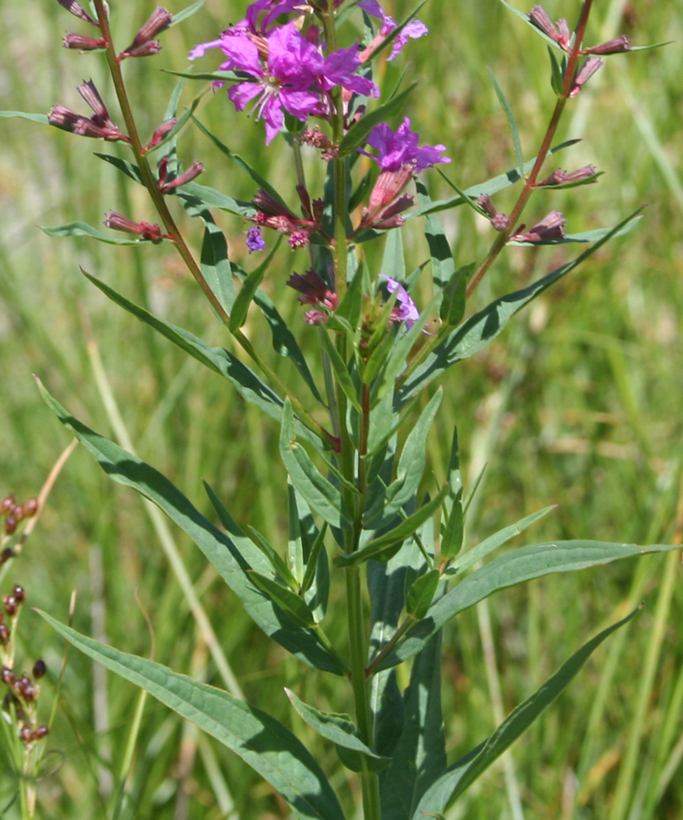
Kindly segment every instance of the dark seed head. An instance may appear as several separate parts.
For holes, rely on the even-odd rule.
[[[31,517],[35,515],[38,511],[39,504],[37,498],[31,498],[23,505],[24,511],[24,517]]]
[[[4,526],[5,533],[8,535],[12,535],[16,531],[17,525],[17,520],[12,517],[6,519]]]
[[[11,511],[11,516],[17,521],[21,521],[25,516],[24,505],[19,504],[14,506],[14,507]]]
[[[0,623],[0,643],[3,646],[7,646],[11,639],[11,632],[9,628],[5,623]]]
[[[8,596],[4,596],[3,601],[6,613],[10,616],[14,616],[17,612],[19,608],[19,603],[14,596],[10,595]]]
[[[11,548],[7,547],[0,552],[0,565],[5,563],[15,556],[15,552]]]
[[[34,678],[38,679],[42,678],[45,674],[47,670],[46,664],[42,659],[38,659],[35,663],[33,667],[33,672]]]
[[[11,687],[15,685],[16,681],[16,677],[14,671],[8,667],[4,667],[1,671],[0,676],[5,684]]]
[[[26,598],[26,594],[24,589],[20,584],[15,584],[13,588],[13,596],[16,600],[20,604],[24,602]]]
[[[33,740],[33,731],[30,727],[25,725],[21,730],[19,736],[22,741],[27,744]]]
[[[9,495],[0,501],[0,515],[6,516],[10,514],[15,505],[15,498],[13,495]]]
[[[40,739],[46,737],[49,733],[49,726],[41,725],[35,730],[34,735],[36,739]]]

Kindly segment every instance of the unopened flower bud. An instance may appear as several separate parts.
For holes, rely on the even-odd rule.
[[[596,57],[592,56],[587,58],[581,69],[577,75],[569,95],[570,99],[578,96],[582,88],[586,83],[602,66],[604,61]]]
[[[60,5],[72,14],[80,19],[93,25],[99,28],[99,23],[88,15],[82,7],[74,0],[56,0]]]
[[[145,153],[161,143],[166,135],[172,131],[178,121],[175,117],[162,123],[154,132],[149,142],[145,148]]]
[[[24,602],[26,598],[26,594],[24,589],[20,584],[15,584],[13,588],[13,596],[16,600],[20,604]]]
[[[288,237],[287,241],[293,250],[304,248],[309,244],[310,240],[309,234],[303,231],[295,231]]]
[[[582,54],[607,55],[629,51],[631,47],[629,38],[624,35],[594,47],[588,48],[583,50]]]
[[[9,547],[5,547],[0,554],[0,565],[2,565],[9,561],[9,560],[15,556],[15,553],[13,549]]]
[[[14,672],[11,668],[7,667],[3,667],[2,671],[0,674],[0,676],[5,684],[10,687],[14,687],[16,683],[16,676]]]
[[[3,646],[7,646],[11,639],[11,632],[8,626],[4,623],[0,623],[0,644]]]
[[[80,95],[94,112],[93,121],[100,125],[114,126],[109,117],[109,113],[103,100],[92,80],[88,80],[76,88]]]
[[[295,219],[295,215],[263,189],[259,189],[253,199],[253,204],[263,213],[274,216],[283,216],[289,219]]]
[[[13,495],[9,495],[0,501],[0,515],[6,516],[10,514],[15,504],[15,498]]]
[[[41,725],[33,732],[35,739],[41,739],[45,737],[49,734],[49,727],[45,725]]]
[[[165,181],[159,185],[159,189],[164,193],[166,193],[188,183],[204,172],[204,165],[198,161],[194,161],[190,167],[184,172],[173,180],[167,182]]]
[[[561,240],[564,236],[564,228],[566,221],[561,212],[551,211],[541,222],[532,227],[529,231],[522,233],[523,229],[527,226],[523,225],[519,227],[518,232],[510,237],[508,241],[529,242],[540,242],[557,240]]]
[[[131,51],[141,46],[156,37],[157,35],[170,26],[173,18],[170,12],[159,6],[155,10],[147,21],[140,29],[135,37],[133,42],[127,51]]]
[[[153,242],[159,242],[163,238],[169,238],[162,234],[159,224],[152,224],[145,222],[137,223],[113,211],[107,213],[106,218],[103,224],[108,228],[138,235],[145,240],[149,240]]]
[[[17,503],[12,510],[11,514],[14,519],[18,522],[23,519],[25,514],[23,505]]]
[[[35,498],[31,498],[23,505],[24,509],[24,516],[28,518],[35,516],[38,511],[39,505],[39,501]]]
[[[27,725],[23,725],[20,731],[19,736],[22,741],[27,744],[33,741],[33,730]]]
[[[95,38],[70,32],[66,32],[63,41],[63,47],[74,50],[85,51],[91,51],[99,49],[106,48],[108,42],[103,38]]]
[[[8,517],[4,524],[4,528],[5,534],[9,535],[13,534],[16,530],[18,521],[12,517]]]
[[[529,13],[529,20],[548,36],[560,45],[563,49],[567,50],[570,44],[571,36],[567,22],[565,19],[558,21],[557,28],[552,22],[545,10],[540,5],[534,7]]]
[[[405,163],[397,170],[383,170],[380,174],[370,195],[369,208],[369,212],[372,213],[380,209],[387,208],[401,193],[410,180],[414,175],[414,168],[410,163]]]
[[[46,674],[47,668],[45,663],[42,659],[38,659],[35,663],[32,671],[35,679],[40,679]]]
[[[120,61],[127,58],[136,57],[154,56],[160,52],[161,48],[161,44],[156,40],[150,40],[135,48],[130,48],[118,55],[118,60]]]
[[[558,169],[541,181],[536,183],[534,187],[545,187],[576,182],[595,176],[596,172],[596,168],[592,164],[572,172],[568,173],[562,169]]]
[[[3,601],[5,612],[10,616],[14,616],[18,611],[20,607],[20,604],[13,595],[4,596]]]
[[[509,227],[510,221],[508,216],[500,212],[498,212],[489,196],[485,194],[477,198],[476,203],[490,216],[492,226],[499,231],[505,231]]]
[[[313,309],[305,313],[304,318],[305,322],[310,325],[314,325],[323,324],[327,322],[328,318],[328,314],[324,313],[321,311]]]
[[[120,132],[118,128],[112,125],[104,125],[97,122],[93,119],[82,116],[60,104],[53,106],[48,115],[48,122],[55,127],[83,136],[104,139],[110,141],[121,141],[130,142],[129,138]]]

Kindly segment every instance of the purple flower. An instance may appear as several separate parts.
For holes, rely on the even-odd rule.
[[[419,312],[414,302],[401,283],[385,274],[380,274],[380,278],[384,279],[387,283],[386,287],[390,295],[397,291],[397,297],[396,306],[392,312],[391,320],[405,323],[406,327],[409,328],[420,318]]]
[[[393,48],[391,54],[388,58],[389,61],[393,60],[407,43],[409,38],[416,39],[428,34],[428,29],[420,20],[411,20],[403,29],[393,42]],[[382,21],[380,32],[380,36],[384,38],[394,30],[398,25],[394,19],[385,13],[377,0],[361,0],[356,4],[372,16]]]
[[[308,90],[322,70],[324,58],[299,32],[292,23],[273,31],[268,38],[268,51],[267,66],[262,65],[257,46],[245,37],[226,37],[220,45],[230,60],[231,66],[256,78],[257,82],[249,81],[240,83],[230,88],[227,94],[239,112],[244,110],[248,103],[259,98],[255,108],[258,118],[263,118],[266,128],[266,144],[270,144],[284,125],[283,108],[299,120],[305,121],[319,104],[319,97]]]
[[[407,164],[413,166],[415,174],[438,163],[447,163],[451,162],[450,158],[440,157],[440,153],[447,149],[444,145],[418,147],[419,135],[410,130],[410,119],[406,116],[403,123],[396,131],[392,131],[385,122],[373,128],[366,142],[379,152],[378,156],[374,156],[360,149],[362,153],[376,160],[382,171],[399,171],[402,166]]]
[[[262,251],[266,249],[266,244],[262,236],[261,228],[257,226],[248,229],[246,242],[248,251],[250,254],[256,251]]]
[[[361,95],[379,97],[379,91],[375,84],[369,79],[354,74],[360,67],[359,53],[357,47],[353,46],[346,49],[340,49],[325,58],[321,80],[322,89],[328,91],[335,86],[340,86],[350,91]]]

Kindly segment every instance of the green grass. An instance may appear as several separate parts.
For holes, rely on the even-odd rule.
[[[529,534],[532,540],[585,537],[639,542],[672,540],[681,514],[683,267],[680,117],[675,114],[683,92],[683,61],[679,44],[613,59],[573,106],[559,138],[583,137],[559,162],[569,170],[591,162],[606,173],[595,186],[538,197],[527,213],[529,222],[554,207],[564,211],[572,232],[613,225],[645,202],[649,206],[638,230],[613,242],[522,314],[500,340],[450,373],[432,451],[435,472],[444,475],[451,424],[458,422],[469,485],[488,461],[482,497],[468,535],[473,541],[549,503],[560,505]],[[0,496],[13,489],[20,498],[36,493],[69,437],[42,403],[30,375],[35,372],[74,414],[106,435],[114,435],[90,361],[97,350],[125,425],[139,454],[170,477],[204,512],[209,508],[200,481],[209,480],[237,518],[282,541],[286,510],[275,428],[215,378],[106,301],[79,273],[80,266],[213,343],[225,343],[223,330],[169,248],[112,249],[87,240],[49,239],[36,228],[81,220],[97,226],[110,208],[154,222],[146,199],[91,154],[113,148],[19,120],[0,120]],[[504,712],[522,700],[590,636],[644,599],[644,613],[596,653],[581,676],[511,752],[525,820],[676,820],[683,812],[681,769],[683,651],[678,614],[683,603],[679,558],[649,557],[569,576],[550,577],[500,594],[488,603]],[[72,588],[78,590],[74,626],[97,635],[96,607],[103,608],[106,641],[126,651],[149,655],[151,621],[156,660],[219,685],[222,680],[139,497],[112,484],[79,449],[63,471],[35,533],[3,582],[4,595],[16,581],[26,586],[29,602],[65,621]],[[532,32],[494,0],[427,3],[420,15],[432,30],[386,70],[385,88],[392,88],[403,68],[421,85],[408,110],[425,143],[444,142],[453,161],[444,171],[464,187],[514,166],[514,148],[486,69],[490,66],[513,106],[526,156],[535,154],[552,106],[545,48]],[[286,811],[243,763],[148,698],[132,763],[126,817],[161,820],[285,817]],[[111,818],[110,782],[118,782],[139,693],[117,679],[97,678],[89,661],[71,652],[39,797],[41,818]],[[307,740],[349,804],[358,799],[357,786],[290,709],[281,687],[291,685],[304,700],[337,711],[349,710],[348,692],[266,642],[183,534],[171,534],[238,681],[250,701],[291,725]],[[106,98],[112,98],[99,57],[60,50],[62,32],[77,22],[50,0],[40,0],[28,11],[18,3],[0,3],[0,108],[45,112],[56,102],[78,108],[77,84],[91,75]],[[495,725],[477,611],[472,610],[447,630],[443,673],[451,756],[478,743]],[[209,1],[203,12],[165,34],[161,56],[127,65],[143,135],[158,125],[175,80],[158,69],[183,70],[186,50],[242,17],[244,3]],[[262,127],[235,114],[220,92],[203,100],[198,117],[290,198],[294,190],[289,159],[282,139],[265,152]],[[675,3],[639,4],[626,20],[618,19],[623,3],[598,4],[590,29],[592,42],[627,32],[637,44],[682,39],[683,17]],[[512,247],[478,290],[472,308],[543,274],[567,258],[562,247],[541,251]],[[248,200],[254,185],[190,127],[179,145],[185,164],[199,157],[207,166],[206,183]],[[472,820],[511,817],[502,766],[495,766],[448,817]],[[41,707],[46,719],[64,647],[34,613],[26,611],[21,626],[27,668],[42,655],[50,670]],[[481,258],[493,236],[464,208],[443,216],[458,264]],[[291,270],[304,271],[305,255],[280,251],[266,285],[293,325],[302,327],[302,311],[284,285]],[[115,36],[126,43],[153,3],[126,3],[115,9]],[[236,260],[248,266],[240,220],[219,214]],[[405,236],[408,269],[427,258],[418,225]],[[17,785],[5,760],[0,781],[0,812]],[[577,15],[578,3],[547,3],[552,17]],[[432,171],[431,195],[446,194],[445,184]],[[264,330],[252,317],[245,328],[253,340]],[[200,241],[198,226],[185,221],[195,249]],[[394,4],[398,20],[411,10],[404,2]],[[495,200],[501,211],[513,202],[506,194]],[[314,331],[303,327],[300,334],[313,346]],[[333,620],[329,632],[340,635],[343,625]],[[18,818],[16,803],[4,816]]]

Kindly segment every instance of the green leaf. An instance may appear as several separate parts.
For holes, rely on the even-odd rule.
[[[562,51],[561,46],[533,23],[528,15],[520,11],[505,0],[500,0],[503,4],[505,6],[517,16],[529,25],[534,30],[536,34],[543,38],[548,44],[561,51]]]
[[[256,292],[262,281],[268,266],[279,244],[279,240],[278,243],[271,251],[267,258],[259,266],[249,273],[242,283],[239,293],[236,298],[230,318],[229,328],[232,333],[236,333],[246,322],[249,307],[254,298]]]
[[[385,244],[383,258],[381,267],[381,271],[399,282],[403,282],[406,276],[406,272],[402,236],[401,230],[392,230],[388,232]]]
[[[40,123],[41,124],[50,125],[47,115],[36,113],[29,113],[17,111],[0,111],[0,117],[7,118],[20,118]]]
[[[412,585],[408,593],[406,601],[406,612],[417,620],[424,618],[432,603],[440,578],[439,570],[433,569],[418,577]]]
[[[263,553],[267,558],[270,564],[269,573],[260,573],[268,575],[274,572],[280,576],[291,589],[296,592],[298,589],[298,582],[284,560],[266,538],[260,532],[250,525],[246,525],[246,529],[252,541]]]
[[[206,1],[207,0],[199,0],[173,16],[172,20],[168,28],[171,28],[194,14],[202,8]]]
[[[321,339],[322,345],[326,352],[333,370],[336,382],[356,410],[362,414],[362,406],[358,396],[357,391],[347,365],[337,350],[327,331],[323,328],[319,338]]]
[[[167,240],[145,240],[140,238],[132,239],[125,239],[106,234],[95,228],[83,222],[75,222],[64,225],[49,228],[41,227],[43,232],[52,237],[62,237],[87,236],[108,244],[117,245],[141,245],[158,244],[162,241]]]
[[[367,761],[372,771],[379,771],[390,763],[390,758],[378,755],[359,739],[357,728],[347,715],[323,712],[301,701],[294,692],[285,687],[286,693],[294,709],[304,721],[309,726],[322,737],[330,741],[339,747],[352,753],[343,757],[341,761],[348,760],[352,765],[345,764],[354,771],[362,771],[362,758]]]
[[[425,360],[413,371],[396,393],[399,407],[452,365],[479,352],[498,336],[515,313],[588,258],[607,241],[621,231],[640,215],[641,208],[610,231],[582,254],[526,288],[499,298],[454,330],[426,356]]]
[[[189,182],[177,191],[178,197],[183,201],[183,205],[190,215],[200,216],[205,207],[214,208],[226,211],[245,218],[251,218],[256,213],[253,204],[236,200],[221,192],[195,182]]]
[[[343,674],[337,663],[313,632],[304,629],[287,613],[276,607],[260,593],[256,591],[247,576],[248,563],[230,539],[203,516],[179,490],[159,472],[133,455],[88,428],[70,415],[39,383],[41,394],[49,407],[95,457],[104,471],[116,482],[134,489],[157,506],[192,539],[239,598],[248,614],[267,635],[311,666],[338,674]]]
[[[382,561],[387,560],[395,554],[401,543],[414,533],[423,523],[427,521],[441,504],[449,491],[448,485],[444,485],[436,497],[422,506],[418,511],[404,519],[401,523],[383,535],[373,539],[362,549],[353,553],[341,553],[333,560],[336,565],[342,567],[355,565],[371,559]]]
[[[456,326],[464,318],[466,307],[466,294],[467,282],[476,267],[476,263],[471,263],[458,269],[451,277],[444,290],[440,310],[440,319],[449,326]]]
[[[479,561],[483,559],[496,549],[515,537],[556,508],[557,505],[551,505],[527,516],[511,526],[506,527],[482,541],[463,555],[460,559],[448,572],[462,573]]]
[[[311,611],[306,602],[290,589],[282,585],[268,576],[262,575],[251,569],[248,574],[254,585],[281,609],[287,612],[300,624],[305,627],[315,627],[315,620]]]
[[[321,553],[324,549],[324,540],[327,530],[327,523],[324,523],[319,531],[315,540],[312,546],[310,554],[307,559],[305,571],[301,586],[303,591],[306,592],[311,588],[316,576],[318,568],[318,564]]]
[[[411,657],[423,647],[430,636],[456,615],[500,590],[536,578],[555,573],[575,571],[649,553],[664,552],[680,549],[681,545],[652,545],[648,546],[592,541],[559,541],[552,543],[546,543],[529,545],[500,556],[466,577],[433,606],[426,617],[415,624],[405,639],[391,655],[386,658],[380,668],[387,668]]]
[[[555,699],[579,672],[592,653],[609,635],[632,619],[637,614],[638,609],[623,620],[605,630],[587,643],[576,653],[531,697],[515,709],[486,741],[456,762],[429,788],[412,816],[413,820],[422,820],[426,817],[441,813],[465,791],[531,724]]]
[[[564,91],[564,75],[565,71],[561,67],[550,45],[548,47],[548,51],[551,67],[551,86],[554,92],[558,97],[563,95]],[[563,56],[563,64],[566,70],[565,58]]]
[[[359,266],[350,282],[342,299],[334,313],[334,319],[345,319],[348,323],[351,329],[355,329],[359,323],[362,310],[363,283],[368,274],[366,263],[364,259]]]
[[[223,232],[216,224],[207,210],[203,216],[205,227],[200,260],[202,274],[208,285],[227,315],[232,316],[232,311],[235,300],[232,277],[233,277],[229,256],[227,240]]]
[[[393,752],[391,765],[381,776],[382,820],[410,820],[424,793],[446,769],[447,763],[441,702],[441,633],[435,635],[414,661],[411,673],[410,684],[405,694],[406,717],[402,734]]]
[[[434,309],[440,310],[442,297],[441,291],[448,286],[455,272],[455,264],[451,249],[439,218],[436,214],[427,213],[425,221],[425,237],[429,246],[432,269],[432,277],[435,288],[438,293]],[[423,182],[418,177],[416,184],[419,206],[428,206],[432,201]]]
[[[238,391],[243,398],[257,406],[272,418],[281,421],[283,402],[252,370],[235,356],[225,349],[211,347],[188,331],[165,321],[129,301],[104,283],[84,271],[85,276],[113,301],[156,330],[210,369],[226,378]],[[309,436],[302,426],[296,430],[301,435]]]
[[[345,508],[339,489],[321,475],[301,445],[295,440],[293,422],[294,418],[291,402],[287,399],[284,405],[280,441],[280,454],[294,486],[314,511],[320,515],[330,525],[339,528],[346,528],[351,524],[351,520]]]
[[[313,378],[303,353],[294,335],[288,325],[282,317],[274,303],[262,288],[257,288],[253,300],[262,312],[270,328],[273,348],[278,355],[290,358],[316,399],[322,403],[322,399]],[[233,272],[243,281],[249,275],[237,265],[232,265]]]
[[[170,708],[205,731],[243,759],[283,797],[298,816],[307,820],[344,820],[344,814],[330,785],[315,759],[288,729],[269,715],[238,700],[224,691],[181,675],[156,662],[122,652],[81,635],[43,612],[38,612],[48,623],[77,649],[126,680],[144,689]]]
[[[191,70],[187,72],[180,72],[162,69],[166,73],[186,79],[205,80],[225,82],[241,82],[244,80],[239,75],[232,71],[220,70],[213,72],[195,72]]]
[[[145,184],[143,180],[138,166],[132,163],[112,155],[95,152],[95,156],[112,165],[135,182],[141,185]]]
[[[512,109],[502,89],[498,83],[490,67],[488,70],[498,99],[505,112],[508,123],[512,136],[520,175],[523,174],[524,161],[518,129]]]
[[[518,169],[512,169],[483,183],[469,187],[463,192],[471,199],[475,199],[485,194],[491,196],[513,185],[522,178]],[[464,204],[466,199],[461,195],[446,199],[434,201],[411,212],[406,216],[406,220],[443,210],[449,209]],[[564,142],[552,148],[548,154],[551,155],[578,143],[580,139],[572,139]],[[535,157],[524,164],[524,174],[532,170],[537,158]],[[446,181],[455,189],[458,187],[441,172],[440,172]]]
[[[369,134],[375,126],[387,121],[393,116],[401,112],[417,83],[413,83],[409,88],[384,105],[364,116],[352,126],[343,138],[339,147],[339,158],[349,155],[364,144]]]
[[[248,175],[256,184],[260,188],[267,192],[278,202],[284,207],[288,207],[284,200],[273,186],[244,160],[240,155],[233,152],[221,141],[206,128],[200,121],[193,117],[193,120],[197,126],[214,144],[221,152],[234,161],[236,165]]]

